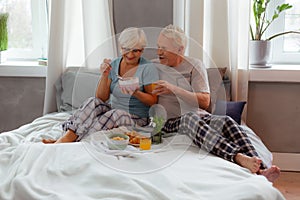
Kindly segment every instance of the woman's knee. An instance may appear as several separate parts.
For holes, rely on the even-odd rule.
[[[121,122],[121,123],[124,122],[122,123],[127,122],[131,122],[132,118],[131,120],[131,115],[125,111],[117,109],[114,109],[110,111],[106,114],[110,115],[110,116],[116,123]]]

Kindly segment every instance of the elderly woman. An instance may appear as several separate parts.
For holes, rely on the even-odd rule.
[[[150,106],[157,103],[157,96],[152,94],[152,89],[151,84],[158,80],[158,74],[151,62],[142,57],[143,50],[147,43],[145,33],[141,29],[132,27],[126,29],[120,34],[119,39],[120,49],[122,56],[111,61],[106,58],[99,68],[102,75],[97,88],[95,97],[92,97],[85,101],[81,106],[67,121],[63,123],[63,130],[67,132],[56,141],[43,139],[43,143],[58,143],[79,141],[83,137],[88,134],[101,130],[106,130],[121,126],[130,126],[136,124],[140,126],[145,126],[148,122],[148,115]],[[121,90],[118,84],[118,79],[127,77],[139,77],[139,86],[133,88]],[[110,104],[106,102],[110,99]]]

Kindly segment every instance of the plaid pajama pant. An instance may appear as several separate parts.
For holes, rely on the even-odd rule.
[[[80,108],[76,110],[70,118],[62,124],[63,131],[72,130],[78,137],[77,141],[81,140],[85,135],[102,130],[106,130],[114,128],[121,126],[132,126],[136,124],[140,126],[145,126],[148,122],[148,118],[142,118],[136,115],[131,114],[123,110],[117,109],[112,109],[109,104],[105,103],[101,100],[95,97],[91,97],[84,102],[80,107]]]
[[[252,144],[244,130],[231,118],[227,116],[209,115],[202,116],[200,117],[197,113],[189,112],[177,118],[170,119],[166,122],[164,127],[161,131],[168,132],[176,132],[187,135],[191,138],[196,145],[213,154],[232,162],[235,162],[234,158],[237,153],[242,153],[246,155],[251,157],[255,156],[258,157],[258,154]],[[266,167],[263,163],[260,168],[265,169]]]

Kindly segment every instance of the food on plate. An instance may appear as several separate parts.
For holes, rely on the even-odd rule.
[[[125,140],[125,138],[117,136],[118,137],[114,137],[111,139],[116,140]]]
[[[107,144],[109,149],[112,150],[123,150],[127,147],[129,140],[129,136],[126,135],[122,133],[114,133],[110,134],[107,138]]]
[[[135,144],[139,144],[140,143],[140,139],[139,136],[136,136],[134,137],[130,140],[129,141],[130,143]]]
[[[125,135],[129,136],[129,143],[132,144],[140,144],[140,137],[143,135],[141,135],[135,131],[130,131],[132,132],[126,132]]]

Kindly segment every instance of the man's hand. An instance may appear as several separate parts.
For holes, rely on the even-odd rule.
[[[175,91],[177,88],[178,87],[174,85],[169,83],[169,82],[162,80],[158,80],[160,81],[155,82],[156,85],[152,93],[157,95],[168,94],[175,93]]]

